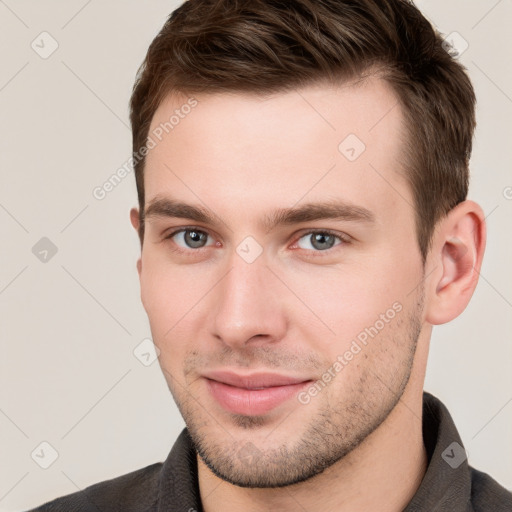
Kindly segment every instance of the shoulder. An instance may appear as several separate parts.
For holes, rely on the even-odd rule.
[[[83,490],[52,500],[28,512],[112,512],[151,512],[158,498],[159,477],[162,463],[156,463],[149,466],[121,476],[91,485]]]
[[[471,500],[475,512],[493,511],[494,512],[508,512],[512,511],[512,493],[502,486],[489,475],[473,468],[470,468],[471,472]]]

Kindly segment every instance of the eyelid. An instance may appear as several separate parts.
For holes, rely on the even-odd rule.
[[[171,239],[176,235],[182,232],[190,231],[194,231],[206,234],[208,237],[213,238],[211,234],[208,229],[197,226],[182,226],[173,228],[167,233],[163,237],[163,241]],[[210,247],[211,245],[206,246],[194,249],[190,248],[186,249],[182,247],[178,246],[181,250],[187,251],[186,250],[197,252],[207,247]]]
[[[330,248],[323,251],[309,251],[318,254],[328,254],[332,251],[338,246],[347,244],[351,242],[352,238],[348,235],[342,232],[335,231],[330,229],[314,228],[309,228],[311,229],[306,229],[298,234],[295,235],[295,241],[292,245],[292,247],[296,247],[300,239],[304,238],[305,236],[319,233],[333,236],[339,239],[341,243],[339,243]],[[299,250],[303,250],[308,251],[307,249],[303,249],[299,247]]]

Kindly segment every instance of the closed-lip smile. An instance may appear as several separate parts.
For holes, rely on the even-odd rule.
[[[267,372],[257,372],[246,374],[237,373],[230,371],[217,370],[206,372],[202,375],[206,381],[208,390],[220,405],[224,409],[231,413],[247,415],[260,415],[270,411],[279,405],[287,401],[313,380],[311,378],[297,377]]]

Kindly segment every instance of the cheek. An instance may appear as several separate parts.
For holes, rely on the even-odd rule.
[[[304,329],[308,330],[307,338],[317,343],[316,349],[325,353],[327,349],[332,357],[346,350],[359,334],[364,339],[368,329],[374,333],[376,328],[380,331],[384,324],[384,330],[388,331],[391,324],[396,324],[403,311],[413,306],[415,285],[421,281],[420,267],[415,263],[409,264],[405,261],[398,264],[396,257],[387,252],[366,262],[362,260],[356,265],[346,267],[313,269],[299,278],[294,276],[293,288],[312,313],[304,315],[304,308],[295,311],[294,320],[301,323]]]
[[[187,273],[175,268],[164,272],[160,267],[160,271],[146,272],[141,280],[143,303],[147,314],[154,343],[159,350],[159,364],[170,389],[174,396],[179,396],[186,383],[183,365],[189,351],[194,349],[192,340],[197,340],[201,339],[199,331],[203,323],[196,318],[197,312],[195,306],[204,294],[191,284],[191,280]]]
[[[161,349],[172,343],[174,349],[178,349],[179,341],[188,338],[194,334],[190,331],[201,324],[194,315],[200,310],[198,306],[212,285],[205,271],[193,266],[177,266],[161,260],[158,256],[148,255],[143,261],[141,277],[141,298],[149,320],[154,341]]]

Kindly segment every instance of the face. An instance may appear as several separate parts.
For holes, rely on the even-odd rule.
[[[193,108],[185,108],[187,97],[169,96],[154,115],[150,132],[159,134],[147,156],[145,176],[145,235],[139,267],[142,299],[160,355],[159,363],[201,458],[216,475],[239,486],[256,487],[284,486],[311,478],[351,452],[388,417],[407,387],[422,325],[422,262],[416,239],[412,194],[403,176],[403,117],[394,94],[385,82],[375,79],[336,88],[316,86],[264,98],[241,94],[196,95]],[[179,110],[179,121],[162,133],[161,127]]]

